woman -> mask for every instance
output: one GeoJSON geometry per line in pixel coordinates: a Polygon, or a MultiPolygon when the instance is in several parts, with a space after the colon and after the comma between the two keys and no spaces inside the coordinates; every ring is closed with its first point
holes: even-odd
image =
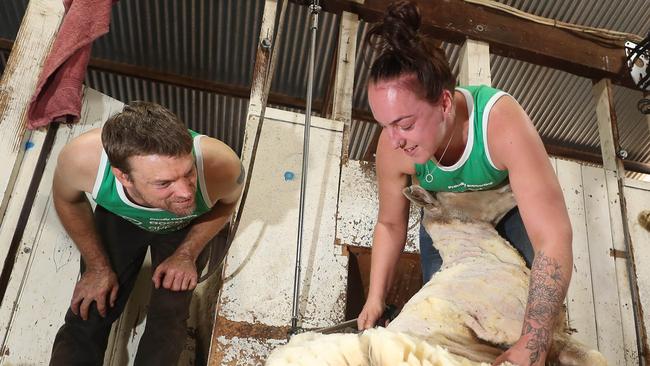
{"type": "MultiPolygon", "coordinates": [[[[429,44],[418,32],[421,21],[418,8],[410,2],[400,2],[389,6],[382,22],[373,26],[366,38],[380,53],[371,65],[368,98],[374,117],[383,128],[377,148],[376,163],[379,191],[379,212],[374,234],[369,294],[358,321],[359,330],[373,326],[382,313],[385,296],[391,284],[398,258],[405,245],[409,203],[402,193],[412,177],[426,189],[433,191],[460,191],[490,189],[508,180],[514,193],[518,206],[503,219],[499,226],[503,235],[525,256],[528,266],[532,264],[528,302],[520,340],[495,361],[495,365],[508,361],[521,365],[544,365],[555,318],[560,310],[571,277],[572,259],[572,232],[561,189],[539,136],[528,116],[518,103],[508,94],[486,86],[458,87],[443,52],[429,44]]],[[[441,260],[425,232],[421,241],[422,263],[426,282],[440,266],[441,260]]]]}

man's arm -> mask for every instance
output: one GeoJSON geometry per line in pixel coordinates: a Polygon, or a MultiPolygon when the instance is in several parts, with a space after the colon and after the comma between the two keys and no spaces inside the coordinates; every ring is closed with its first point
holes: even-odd
{"type": "Polygon", "coordinates": [[[521,107],[511,97],[502,97],[496,104],[490,116],[489,133],[490,138],[489,147],[497,167],[508,169],[510,182],[527,232],[535,251],[535,257],[531,270],[527,305],[524,317],[521,336],[518,342],[496,360],[495,366],[507,360],[520,365],[543,365],[549,349],[557,317],[563,309],[562,305],[570,282],[572,263],[572,230],[560,185],[550,163],[542,142],[531,121],[521,107]]]}
{"type": "Polygon", "coordinates": [[[153,275],[153,282],[157,289],[161,287],[176,291],[192,290],[196,287],[198,279],[196,260],[207,244],[229,221],[233,212],[236,208],[242,191],[245,173],[240,161],[232,150],[219,141],[211,138],[204,137],[201,143],[202,150],[204,157],[204,170],[210,198],[214,198],[216,202],[209,212],[193,220],[192,226],[184,240],[174,253],[156,268],[153,275]]]}
{"type": "Polygon", "coordinates": [[[77,138],[64,147],[59,156],[54,174],[52,190],[53,202],[60,220],[66,231],[79,250],[86,268],[75,288],[71,304],[71,310],[86,320],[91,303],[95,300],[99,313],[104,317],[106,313],[106,301],[107,295],[112,308],[117,296],[118,286],[117,279],[103,248],[99,237],[96,231],[91,206],[86,197],[84,191],[94,180],[99,159],[88,158],[95,153],[100,154],[101,149],[97,152],[95,136],[92,131],[77,138]]]}

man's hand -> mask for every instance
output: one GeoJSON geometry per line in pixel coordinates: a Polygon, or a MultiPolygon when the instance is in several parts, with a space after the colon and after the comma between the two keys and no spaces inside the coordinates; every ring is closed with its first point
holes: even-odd
{"type": "Polygon", "coordinates": [[[509,362],[512,364],[522,366],[543,366],[545,363],[546,354],[540,355],[538,351],[532,350],[528,346],[531,341],[528,337],[522,336],[515,344],[495,360],[492,365],[497,366],[505,362],[509,362]]]}
{"type": "Polygon", "coordinates": [[[383,313],[385,308],[385,305],[381,300],[369,298],[366,302],[357,320],[358,329],[361,330],[372,328],[383,313]]]}
{"type": "Polygon", "coordinates": [[[108,267],[102,267],[97,269],[88,268],[82,275],[78,283],[76,284],[71,302],[71,311],[76,315],[80,316],[83,320],[87,320],[89,308],[92,302],[95,301],[99,313],[102,317],[106,317],[106,301],[108,297],[110,307],[113,307],[116,300],[119,285],[115,273],[108,267]]]}
{"type": "Polygon", "coordinates": [[[192,290],[196,287],[198,276],[195,261],[189,254],[176,252],[161,263],[156,268],[152,279],[157,290],[161,286],[172,291],[183,291],[192,290]]]}

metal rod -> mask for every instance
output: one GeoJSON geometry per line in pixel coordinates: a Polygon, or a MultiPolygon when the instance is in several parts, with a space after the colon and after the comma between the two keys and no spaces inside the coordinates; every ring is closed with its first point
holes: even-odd
{"type": "Polygon", "coordinates": [[[300,197],[299,217],[294,280],[293,303],[290,335],[297,333],[297,327],[298,319],[300,286],[301,264],[301,257],[303,238],[303,230],[304,212],[305,196],[307,181],[308,164],[309,156],[309,143],[310,129],[314,72],[316,37],[318,25],[318,15],[321,9],[317,0],[313,0],[309,8],[311,12],[311,42],[309,58],[307,88],[304,132],[303,155],[300,197]]]}

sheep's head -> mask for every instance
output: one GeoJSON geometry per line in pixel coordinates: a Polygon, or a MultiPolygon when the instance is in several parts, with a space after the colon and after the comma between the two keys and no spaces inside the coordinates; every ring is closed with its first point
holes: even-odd
{"type": "Polygon", "coordinates": [[[413,185],[404,189],[403,193],[411,202],[424,209],[425,215],[433,220],[443,222],[455,219],[467,222],[488,222],[494,225],[509,211],[517,205],[509,185],[505,185],[492,190],[461,192],[463,193],[445,192],[440,192],[433,194],[427,191],[418,185],[413,185]]]}

